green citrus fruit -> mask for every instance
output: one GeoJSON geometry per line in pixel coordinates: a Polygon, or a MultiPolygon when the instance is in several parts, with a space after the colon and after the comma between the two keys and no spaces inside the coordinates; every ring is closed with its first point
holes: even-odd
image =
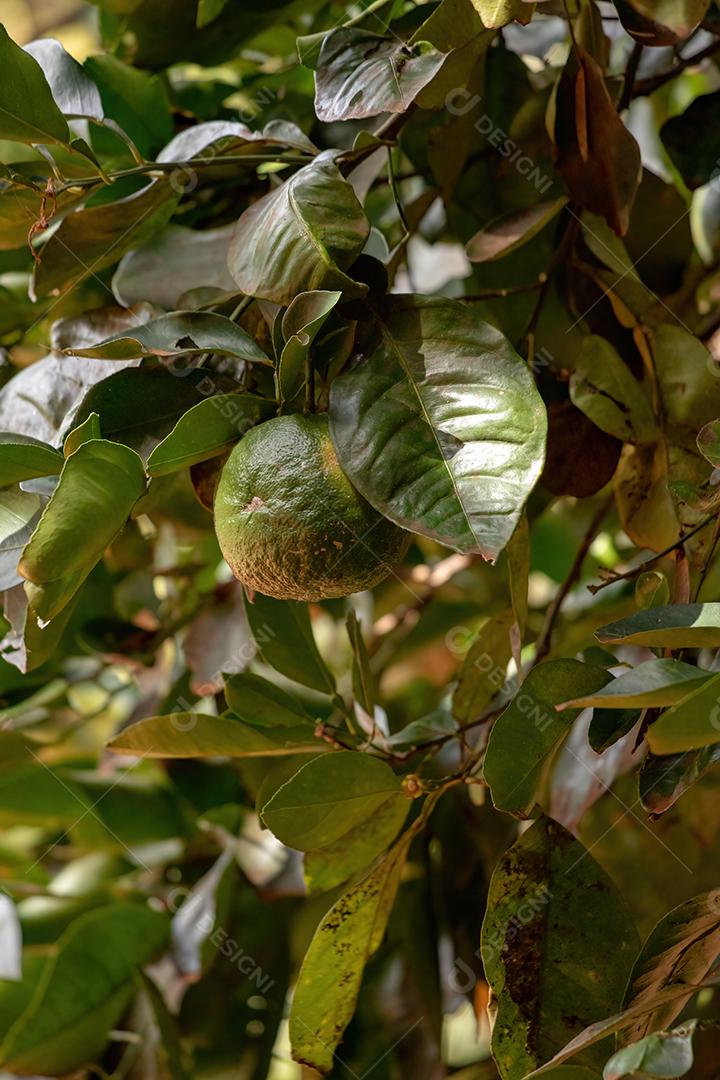
{"type": "Polygon", "coordinates": [[[223,556],[237,578],[251,588],[275,598],[313,601],[344,596],[376,585],[389,574],[408,548],[409,534],[378,513],[354,488],[340,466],[330,437],[326,415],[289,415],[272,419],[254,428],[236,445],[222,471],[214,502],[215,528],[223,556]]]}

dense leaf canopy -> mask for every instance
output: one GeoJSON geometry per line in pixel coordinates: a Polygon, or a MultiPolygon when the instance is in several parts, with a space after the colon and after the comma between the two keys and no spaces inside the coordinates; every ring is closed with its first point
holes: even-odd
{"type": "MultiPolygon", "coordinates": [[[[313,1076],[482,1080],[720,1077],[720,879],[718,794],[720,753],[720,2],[706,0],[96,0],[51,36],[30,42],[22,28],[0,25],[0,1011],[0,1074],[87,1080],[309,1080],[313,1076]],[[263,521],[273,558],[312,568],[313,592],[279,591],[280,571],[261,578],[269,596],[235,579],[221,555],[212,514],[222,469],[279,430],[322,426],[326,450],[310,463],[293,450],[258,471],[288,494],[263,521]],[[343,597],[325,587],[319,560],[347,559],[340,581],[378,581],[357,573],[384,530],[400,538],[376,588],[343,597]],[[329,546],[341,502],[313,500],[332,458],[335,485],[375,522],[340,553],[329,546]]],[[[243,495],[233,523],[270,510],[262,499],[243,495]]]]}

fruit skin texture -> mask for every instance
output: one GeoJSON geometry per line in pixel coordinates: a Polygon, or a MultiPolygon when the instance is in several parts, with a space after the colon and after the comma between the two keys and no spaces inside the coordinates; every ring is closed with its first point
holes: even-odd
{"type": "Polygon", "coordinates": [[[406,552],[411,535],[382,516],[357,492],[341,468],[330,437],[326,414],[281,416],[256,426],[235,446],[222,472],[214,503],[215,529],[224,558],[237,578],[249,587],[274,598],[308,601],[342,597],[376,585],[388,575],[406,552]]]}

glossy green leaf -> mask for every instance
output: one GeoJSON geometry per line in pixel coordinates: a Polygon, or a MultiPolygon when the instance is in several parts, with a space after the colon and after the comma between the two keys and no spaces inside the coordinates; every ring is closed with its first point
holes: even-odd
{"type": "Polygon", "coordinates": [[[404,867],[411,834],[403,836],[380,864],[340,898],[320,922],[300,969],[289,1020],[292,1052],[295,1060],[326,1074],[332,1067],[334,1052],[353,1014],[366,962],[377,949],[382,939],[404,867]]]}
{"type": "Polygon", "coordinates": [[[341,292],[315,291],[299,294],[291,303],[282,319],[282,331],[285,342],[280,358],[278,369],[278,387],[282,412],[300,411],[304,405],[303,392],[307,375],[307,363],[312,344],[341,297],[341,292]]]}
{"type": "Polygon", "coordinates": [[[715,674],[700,685],[691,690],[658,718],[649,728],[646,737],[651,750],[656,754],[662,755],[703,748],[720,742],[720,674],[715,674]]]}
{"type": "Polygon", "coordinates": [[[24,47],[26,53],[33,57],[40,66],[50,87],[53,99],[63,114],[71,116],[82,116],[101,120],[103,116],[102,101],[97,87],[78,62],[53,38],[43,38],[31,42],[24,47]]]}
{"type": "Polygon", "coordinates": [[[600,628],[596,633],[597,639],[604,644],[631,644],[664,648],[695,648],[720,646],[720,603],[695,604],[674,604],[650,608],[600,628]]]}
{"type": "Polygon", "coordinates": [[[150,961],[166,941],[168,923],[165,917],[140,904],[118,903],[89,913],[76,920],[58,942],[57,951],[42,974],[28,1009],[7,1032],[0,1048],[0,1059],[4,1067],[12,1072],[57,1075],[71,1071],[88,1061],[104,1047],[110,1029],[120,1018],[134,990],[133,977],[140,966],[150,961]]]}
{"type": "Polygon", "coordinates": [[[243,123],[222,119],[196,124],[176,134],[158,155],[158,162],[184,162],[198,157],[206,160],[220,158],[226,155],[241,156],[245,153],[252,156],[267,147],[280,148],[292,148],[314,156],[317,152],[317,148],[295,123],[278,119],[271,120],[262,130],[253,130],[243,123]]]}
{"type": "Polygon", "coordinates": [[[262,808],[261,815],[266,826],[287,846],[298,850],[309,851],[328,846],[368,819],[387,801],[404,799],[399,779],[384,762],[367,754],[351,751],[339,751],[314,759],[306,764],[278,790],[262,808]]]}
{"type": "Polygon", "coordinates": [[[573,403],[600,429],[624,442],[643,444],[654,442],[659,436],[659,429],[647,397],[637,381],[612,345],[601,337],[593,335],[585,339],[574,371],[570,380],[570,396],[573,403]]]}
{"type": "Polygon", "coordinates": [[[56,449],[34,438],[9,432],[0,432],[0,489],[22,481],[38,477],[57,475],[63,467],[63,457],[56,449]]]}
{"type": "Polygon", "coordinates": [[[364,119],[386,113],[404,113],[418,94],[438,73],[447,57],[427,43],[409,45],[397,37],[384,37],[369,30],[352,27],[341,27],[330,32],[323,40],[316,66],[315,112],[319,120],[328,123],[352,119],[364,119]]]}
{"type": "Polygon", "coordinates": [[[147,469],[149,476],[161,476],[215,456],[231,446],[251,428],[263,420],[269,419],[276,412],[273,403],[251,394],[239,392],[227,394],[218,394],[196,404],[180,418],[171,433],[153,450],[148,459],[147,469]]]}
{"type": "Polygon", "coordinates": [[[357,364],[333,382],[330,401],[330,430],[340,461],[353,483],[376,509],[403,527],[431,537],[459,551],[482,553],[485,558],[495,559],[513,533],[525,502],[543,467],[547,415],[530,373],[503,335],[479,318],[472,309],[451,300],[399,295],[390,302],[380,324],[380,338],[357,364]]]}
{"type": "Polygon", "coordinates": [[[314,736],[314,724],[298,722],[296,728],[281,723],[274,727],[267,723],[253,725],[243,722],[229,713],[217,717],[193,712],[168,714],[144,719],[126,728],[109,742],[108,748],[114,752],[134,754],[145,757],[169,758],[238,757],[269,757],[311,753],[318,754],[327,749],[327,743],[314,736]]]}
{"type": "Polygon", "coordinates": [[[82,445],[64,464],[58,485],[44,510],[39,523],[20,560],[19,571],[32,585],[32,603],[38,617],[44,621],[50,620],[64,608],[126,522],[134,504],[144,491],[145,479],[141,461],[130,448],[101,440],[93,440],[82,445]]]}
{"type": "Polygon", "coordinates": [[[196,353],[212,352],[270,365],[270,359],[247,333],[228,318],[211,312],[178,311],[162,316],[136,328],[131,333],[117,334],[89,348],[66,350],[71,355],[117,360],[136,358],[151,355],[170,357],[196,353]]]}
{"type": "Polygon", "coordinates": [[[567,735],[581,709],[574,708],[558,714],[556,706],[573,688],[576,696],[595,692],[609,682],[611,676],[605,669],[566,659],[541,663],[531,670],[509,706],[498,718],[492,728],[485,758],[484,775],[497,809],[528,817],[542,792],[543,784],[562,739],[567,735]]]}
{"type": "MultiPolygon", "coordinates": [[[[223,390],[234,390],[237,384],[231,378],[197,367],[190,367],[179,364],[167,368],[159,364],[124,368],[103,379],[89,389],[72,420],[74,426],[84,423],[92,413],[97,413],[103,437],[132,447],[143,458],[147,458],[157,444],[170,434],[186,413],[200,403],[207,404],[223,390]]],[[[201,432],[197,434],[198,441],[202,438],[201,432]]]]}
{"type": "Polygon", "coordinates": [[[707,672],[685,662],[669,658],[649,660],[624,673],[594,693],[571,699],[558,705],[559,710],[570,706],[582,708],[593,707],[602,709],[664,707],[678,702],[700,684],[707,682],[712,676],[707,672]]]}
{"type": "Polygon", "coordinates": [[[256,592],[252,603],[246,605],[247,618],[261,658],[277,671],[298,683],[326,694],[335,693],[335,683],[317,648],[312,631],[308,606],[303,603],[291,601],[279,601],[256,592]]]}
{"type": "Polygon", "coordinates": [[[0,136],[5,139],[27,143],[58,143],[69,144],[71,136],[67,123],[53,99],[50,87],[38,62],[10,38],[4,26],[0,25],[0,60],[3,76],[0,92],[0,136]]]}
{"type": "Polygon", "coordinates": [[[315,290],[337,290],[347,297],[363,296],[367,287],[353,281],[345,272],[363,249],[369,234],[369,224],[352,188],[342,177],[334,161],[332,152],[327,152],[299,170],[280,187],[253,204],[240,216],[228,256],[228,268],[241,292],[281,304],[289,304],[299,292],[315,290]]]}
{"type": "Polygon", "coordinates": [[[164,180],[157,180],[135,193],[116,201],[77,211],[67,216],[43,246],[33,277],[33,293],[36,298],[58,296],[88,277],[114,264],[131,248],[146,242],[153,233],[160,230],[166,224],[177,204],[179,196],[164,180]]]}
{"type": "MultiPolygon", "coordinates": [[[[619,1008],[639,943],[632,919],[612,881],[578,840],[551,819],[543,817],[527,830],[499,862],[492,876],[481,940],[485,973],[496,1000],[496,1013],[492,1037],[493,1055],[503,1080],[523,1078],[590,1023],[619,1008]]],[[[598,1065],[597,1055],[584,1056],[577,1064],[598,1065]]]]}
{"type": "MultiPolygon", "coordinates": [[[[625,999],[625,1007],[631,1009],[650,1002],[666,990],[682,985],[692,987],[702,982],[713,966],[720,950],[720,889],[697,896],[670,911],[656,926],[645,943],[633,967],[625,999]]],[[[676,997],[646,1013],[624,1031],[622,1039],[624,1043],[632,1042],[656,1031],[669,1028],[693,993],[691,989],[682,997],[676,997]]]]}
{"type": "Polygon", "coordinates": [[[555,218],[568,201],[565,196],[558,199],[539,203],[527,209],[509,212],[496,219],[473,236],[466,245],[466,253],[471,262],[482,263],[502,258],[528,242],[555,218]]]}

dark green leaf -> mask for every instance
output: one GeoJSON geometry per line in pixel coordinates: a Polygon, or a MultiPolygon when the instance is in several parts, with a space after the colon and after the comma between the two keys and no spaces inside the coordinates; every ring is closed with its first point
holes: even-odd
{"type": "Polygon", "coordinates": [[[58,143],[69,144],[71,136],[67,123],[55,102],[41,67],[34,58],[12,41],[4,27],[0,23],[0,63],[3,74],[0,92],[0,136],[5,139],[27,143],[58,143]]]}
{"type": "Polygon", "coordinates": [[[308,606],[303,603],[291,601],[279,601],[256,592],[253,602],[246,605],[247,618],[260,655],[265,662],[282,674],[303,685],[326,694],[335,693],[335,682],[317,648],[312,631],[308,606]]]}
{"type": "Polygon", "coordinates": [[[355,700],[370,718],[374,718],[376,699],[376,685],[360,623],[355,612],[351,611],[347,616],[346,625],[353,651],[353,667],[352,671],[353,693],[355,700]]]}
{"type": "Polygon", "coordinates": [[[278,388],[282,411],[299,411],[304,403],[301,396],[306,381],[308,355],[315,339],[341,297],[341,292],[316,291],[299,294],[289,306],[282,320],[282,331],[285,342],[280,358],[278,370],[278,388]]]}
{"type": "Polygon", "coordinates": [[[147,470],[150,476],[164,475],[213,457],[232,445],[254,425],[271,417],[275,411],[273,403],[248,393],[237,392],[229,394],[218,394],[193,406],[179,419],[172,432],[153,450],[148,459],[147,470]]]}
{"type": "Polygon", "coordinates": [[[602,627],[596,633],[597,640],[605,644],[630,644],[666,648],[683,648],[720,647],[720,603],[697,604],[675,604],[655,607],[640,611],[629,617],[602,627]]]}
{"type": "Polygon", "coordinates": [[[63,467],[63,457],[58,451],[37,439],[9,432],[0,432],[0,489],[23,481],[38,477],[57,475],[63,467]]]}
{"type": "Polygon", "coordinates": [[[271,727],[291,727],[310,722],[310,717],[301,701],[277,685],[253,673],[242,672],[225,679],[225,695],[228,706],[237,717],[246,722],[271,727]]]}
{"type": "Polygon", "coordinates": [[[606,670],[568,659],[543,663],[532,669],[511,703],[493,725],[485,757],[484,775],[497,809],[525,816],[530,815],[542,791],[543,784],[561,742],[581,710],[576,708],[562,713],[557,712],[555,705],[574,689],[576,696],[597,691],[612,678],[606,670]]]}
{"type": "Polygon", "coordinates": [[[314,290],[339,290],[347,297],[363,296],[367,287],[355,282],[344,273],[363,249],[369,234],[369,224],[352,188],[342,177],[333,159],[333,152],[327,152],[297,172],[279,188],[253,204],[239,219],[228,257],[229,270],[239,289],[244,293],[281,304],[289,304],[299,292],[314,290]]]}
{"type": "Polygon", "coordinates": [[[700,187],[716,177],[720,152],[720,132],[716,123],[720,101],[720,91],[695,98],[684,113],[665,121],[660,133],[663,144],[687,186],[692,189],[700,187]]]}
{"type": "Polygon", "coordinates": [[[408,44],[397,38],[384,37],[364,29],[342,27],[330,32],[323,40],[316,66],[315,112],[318,118],[327,123],[351,119],[363,119],[385,113],[404,113],[418,94],[437,75],[447,57],[426,43],[408,44]]]}
{"type": "Polygon", "coordinates": [[[85,62],[85,70],[99,90],[106,115],[112,118],[131,138],[143,155],[151,158],[172,136],[173,128],[165,82],[161,75],[153,75],[124,63],[115,57],[106,53],[89,57],[85,62]]]}
{"type": "Polygon", "coordinates": [[[136,328],[131,333],[117,334],[91,347],[66,350],[73,355],[115,360],[137,358],[150,355],[173,357],[185,354],[212,352],[270,365],[270,359],[248,334],[227,317],[210,312],[178,311],[162,316],[136,328]]]}
{"type": "Polygon", "coordinates": [[[542,470],[547,416],[529,371],[503,336],[463,304],[448,300],[409,296],[393,298],[380,325],[381,337],[363,359],[333,382],[330,401],[330,431],[341,462],[354,484],[376,509],[403,527],[431,537],[458,550],[479,552],[494,560],[513,534],[525,501],[542,470]]]}
{"type": "Polygon", "coordinates": [[[601,709],[664,707],[678,702],[701,683],[707,682],[711,675],[690,664],[669,658],[649,660],[621,675],[594,693],[584,695],[562,703],[558,707],[563,709],[569,706],[603,708],[601,709]]]}
{"type": "Polygon", "coordinates": [[[664,756],[648,755],[643,763],[639,776],[639,792],[644,809],[654,815],[660,815],[672,807],[682,795],[708,771],[720,762],[720,743],[696,751],[664,756]]]}
{"type": "Polygon", "coordinates": [[[585,338],[576,367],[570,379],[570,396],[573,403],[600,429],[624,442],[643,444],[654,442],[659,436],[659,430],[648,399],[639,384],[612,345],[599,336],[585,338]]]}

